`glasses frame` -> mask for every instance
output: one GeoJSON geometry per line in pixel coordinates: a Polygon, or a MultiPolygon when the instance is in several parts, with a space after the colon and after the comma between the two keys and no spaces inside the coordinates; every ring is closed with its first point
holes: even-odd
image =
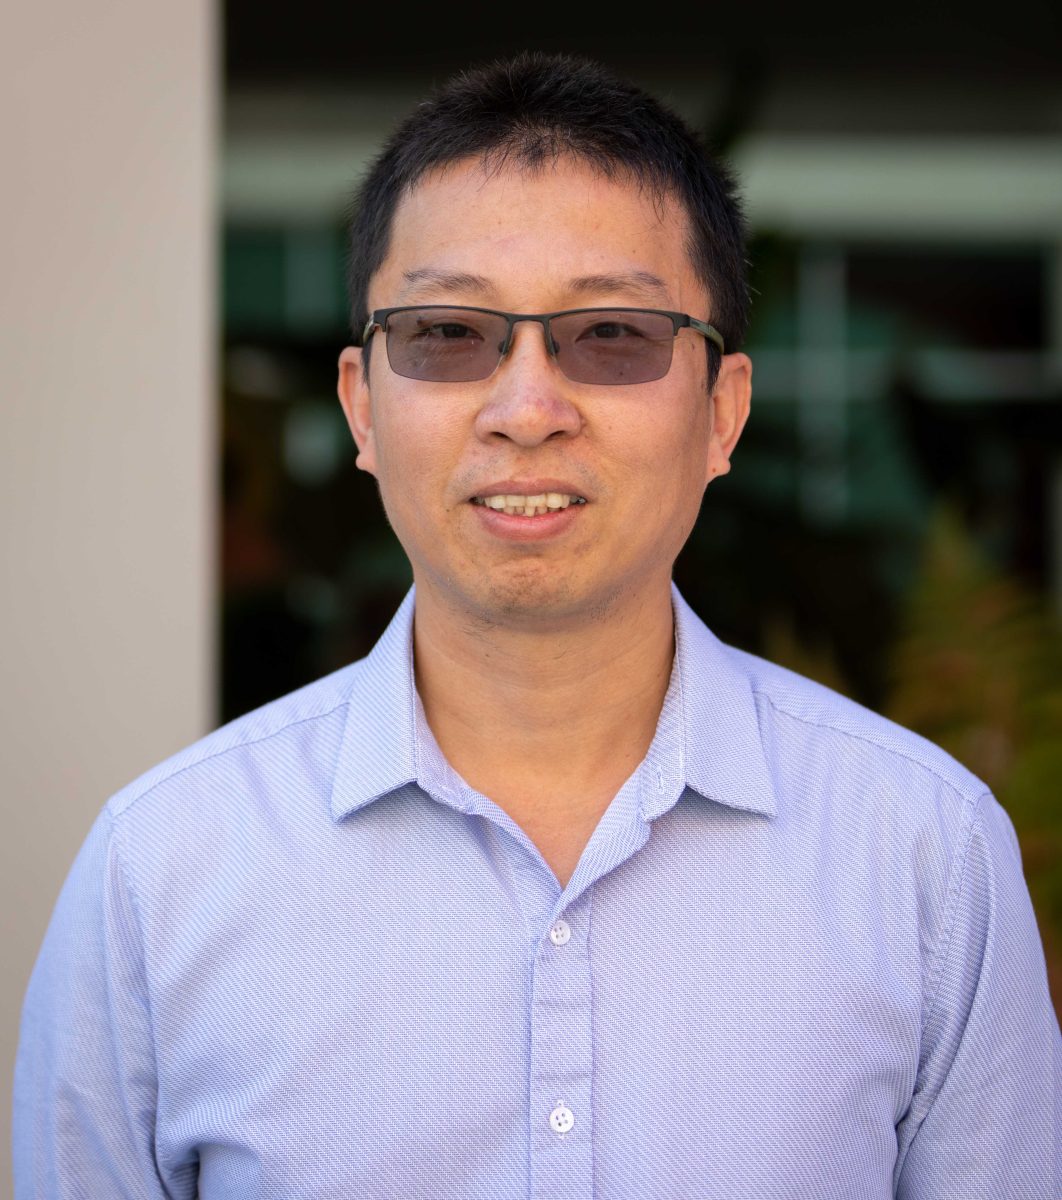
{"type": "MultiPolygon", "coordinates": [[[[373,310],[363,328],[359,345],[364,348],[377,328],[386,334],[388,319],[396,313],[423,311],[474,312],[503,318],[507,325],[505,338],[500,348],[497,361],[489,374],[481,378],[489,378],[511,349],[515,323],[526,321],[538,322],[542,327],[548,353],[555,359],[556,349],[550,325],[555,318],[586,313],[638,313],[665,317],[671,320],[674,338],[684,328],[691,328],[716,348],[721,356],[725,354],[724,338],[712,325],[688,314],[667,310],[639,308],[626,306],[610,306],[561,310],[549,313],[531,314],[512,313],[475,306],[449,305],[408,305],[373,310]]],[[[588,386],[623,386],[614,384],[591,384],[588,386]]],[[[664,378],[670,369],[672,358],[664,374],[656,378],[664,378]]],[[[422,382],[449,382],[424,380],[422,382]]],[[[460,381],[475,382],[479,380],[460,381]]]]}

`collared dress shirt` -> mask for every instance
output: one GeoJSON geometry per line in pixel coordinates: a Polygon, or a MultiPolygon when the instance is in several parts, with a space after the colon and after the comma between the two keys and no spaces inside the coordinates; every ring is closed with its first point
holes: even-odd
{"type": "Polygon", "coordinates": [[[108,802],[69,875],[29,987],[16,1075],[15,1151],[18,1200],[65,1197],[235,1200],[697,1198],[792,1200],[1058,1200],[1062,1048],[1012,826],[981,783],[934,746],[806,680],[718,642],[675,593],[676,659],[652,747],[605,813],[564,889],[515,822],[453,772],[430,733],[413,684],[411,593],[370,657],[227,726],[149,773],[108,802]]]}

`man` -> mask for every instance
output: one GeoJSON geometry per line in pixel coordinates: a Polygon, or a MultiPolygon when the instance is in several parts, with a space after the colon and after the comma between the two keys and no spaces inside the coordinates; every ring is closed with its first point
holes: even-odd
{"type": "Polygon", "coordinates": [[[747,309],[740,213],[729,181],[674,116],[589,63],[529,56],[459,78],[412,115],[370,171],[352,226],[351,302],[359,344],[340,356],[339,395],[359,452],[412,564],[416,587],[369,658],[220,730],[111,799],[72,871],[29,990],[18,1071],[16,1143],[20,1196],[317,1197],[1047,1197],[1057,1195],[1062,1051],[1012,828],[983,785],[937,749],[810,682],[718,643],[671,588],[671,567],[696,518],[706,484],[726,473],[749,410],[751,363],[739,350],[747,309]]]}

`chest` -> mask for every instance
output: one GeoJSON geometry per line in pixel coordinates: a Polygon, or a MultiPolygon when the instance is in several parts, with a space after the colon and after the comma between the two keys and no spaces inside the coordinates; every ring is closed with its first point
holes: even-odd
{"type": "Polygon", "coordinates": [[[160,1160],[172,1164],[198,1160],[201,1196],[519,1196],[788,1195],[795,1159],[809,1161],[801,1195],[826,1197],[839,1178],[859,1181],[861,1196],[889,1195],[896,1123],[910,1097],[917,1062],[920,1007],[917,941],[883,931],[881,912],[872,905],[824,906],[815,888],[770,871],[770,846],[753,833],[707,837],[677,825],[555,912],[546,880],[491,829],[466,827],[418,856],[395,851],[392,828],[362,842],[342,873],[303,874],[280,889],[245,871],[240,897],[197,928],[155,983],[160,1047],[160,1160]]]}

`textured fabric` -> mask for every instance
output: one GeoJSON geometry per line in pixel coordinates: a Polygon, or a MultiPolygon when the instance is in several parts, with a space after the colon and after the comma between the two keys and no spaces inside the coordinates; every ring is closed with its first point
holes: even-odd
{"type": "Polygon", "coordinates": [[[27,995],[16,1079],[17,1197],[255,1198],[648,1198],[657,1197],[1049,1200],[1058,1196],[1062,1049],[1012,827],[982,784],[935,747],[818,686],[716,641],[676,594],[677,656],[652,749],[610,805],[564,891],[526,836],[501,810],[454,775],[434,742],[415,693],[411,662],[412,595],[370,657],[239,720],[168,761],[113,798],[95,824],[61,896],[27,995]]]}

